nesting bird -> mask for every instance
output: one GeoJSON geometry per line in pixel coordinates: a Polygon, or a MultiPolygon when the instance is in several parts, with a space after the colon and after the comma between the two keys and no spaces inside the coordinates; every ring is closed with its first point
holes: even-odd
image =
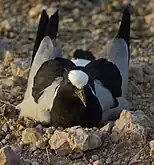
{"type": "Polygon", "coordinates": [[[49,18],[46,12],[44,10],[41,16],[36,38],[32,59],[32,64],[29,76],[26,93],[24,99],[17,107],[20,111],[20,116],[31,118],[42,123],[46,123],[55,126],[69,127],[79,125],[86,127],[90,127],[97,126],[111,119],[118,117],[121,111],[125,108],[130,108],[131,104],[126,100],[127,96],[128,75],[129,53],[130,20],[130,15],[128,6],[123,13],[121,24],[118,33],[116,37],[106,45],[105,54],[108,59],[102,58],[96,59],[90,51],[76,50],[71,60],[58,56],[54,45],[54,41],[57,35],[59,18],[58,17],[58,10],[49,18]]]}

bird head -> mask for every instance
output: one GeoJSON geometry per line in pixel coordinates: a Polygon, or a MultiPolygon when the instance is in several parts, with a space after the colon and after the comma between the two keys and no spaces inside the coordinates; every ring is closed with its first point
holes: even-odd
{"type": "Polygon", "coordinates": [[[65,97],[72,95],[80,99],[85,107],[86,107],[86,100],[85,91],[84,87],[88,84],[89,78],[89,77],[84,71],[80,70],[72,70],[70,71],[66,71],[64,74],[64,80],[60,86],[61,93],[62,92],[67,96],[65,97]],[[70,95],[69,94],[70,91],[70,95]]]}

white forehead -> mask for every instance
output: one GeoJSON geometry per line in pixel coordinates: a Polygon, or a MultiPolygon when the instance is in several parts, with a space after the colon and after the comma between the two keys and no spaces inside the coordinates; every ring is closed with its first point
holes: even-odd
{"type": "Polygon", "coordinates": [[[71,83],[79,89],[80,89],[85,86],[88,82],[89,78],[87,74],[84,72],[80,70],[74,70],[70,71],[68,75],[68,79],[69,79],[71,83]]]}

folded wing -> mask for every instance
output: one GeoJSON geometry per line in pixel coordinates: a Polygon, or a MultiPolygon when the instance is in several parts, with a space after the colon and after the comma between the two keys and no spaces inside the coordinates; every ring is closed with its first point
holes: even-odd
{"type": "Polygon", "coordinates": [[[113,97],[117,97],[121,96],[121,85],[122,81],[120,73],[117,67],[113,63],[108,61],[105,59],[102,58],[91,62],[86,66],[85,67],[86,72],[95,80],[99,80],[103,86],[109,90],[112,93],[113,97]]]}

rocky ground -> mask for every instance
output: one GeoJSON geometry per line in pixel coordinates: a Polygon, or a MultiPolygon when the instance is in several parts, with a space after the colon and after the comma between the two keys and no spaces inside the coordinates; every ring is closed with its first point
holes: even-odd
{"type": "Polygon", "coordinates": [[[116,165],[147,165],[154,164],[154,70],[154,0],[135,0],[131,1],[132,9],[131,34],[131,54],[130,69],[129,98],[134,105],[134,111],[131,112],[124,110],[117,121],[108,123],[105,127],[86,129],[87,128],[75,127],[66,129],[50,127],[46,128],[41,125],[28,120],[26,122],[18,119],[18,113],[14,107],[22,100],[26,85],[32,51],[40,13],[43,7],[47,10],[50,15],[54,7],[60,7],[59,45],[62,47],[63,54],[70,57],[76,48],[90,49],[97,57],[103,57],[103,49],[107,41],[115,36],[121,17],[120,13],[127,2],[126,0],[106,0],[102,1],[86,0],[68,0],[52,1],[52,3],[48,0],[44,1],[38,0],[22,0],[10,1],[4,0],[0,2],[0,62],[0,157],[0,165],[8,164],[9,165],[14,165],[18,164],[23,165],[67,165],[103,165],[107,164],[116,165]]]}

